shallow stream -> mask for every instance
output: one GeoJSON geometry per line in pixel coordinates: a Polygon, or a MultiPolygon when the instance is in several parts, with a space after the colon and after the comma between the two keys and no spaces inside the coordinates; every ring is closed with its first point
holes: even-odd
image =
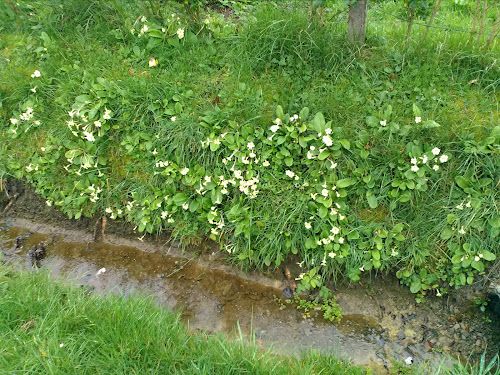
{"type": "Polygon", "coordinates": [[[345,315],[339,324],[333,324],[320,317],[303,318],[292,304],[283,303],[282,289],[288,285],[278,270],[273,278],[255,274],[246,274],[230,267],[222,261],[223,254],[217,251],[201,257],[188,250],[183,252],[179,247],[111,234],[106,236],[106,242],[94,242],[91,231],[41,223],[13,215],[0,221],[0,247],[5,260],[34,270],[33,249],[43,242],[46,253],[38,264],[53,275],[73,279],[76,283],[86,285],[101,295],[110,292],[128,295],[135,293],[151,295],[163,306],[174,311],[180,311],[183,319],[193,331],[223,332],[232,336],[242,334],[265,347],[272,347],[277,353],[296,354],[312,349],[349,359],[354,363],[372,368],[375,374],[386,373],[394,359],[403,361],[411,356],[414,362],[431,361],[437,364],[442,358],[442,353],[466,356],[472,351],[482,352],[488,338],[465,312],[463,306],[457,307],[448,300],[433,298],[426,304],[416,305],[414,297],[394,279],[378,277],[366,285],[358,284],[340,288],[334,292],[345,315]]]}

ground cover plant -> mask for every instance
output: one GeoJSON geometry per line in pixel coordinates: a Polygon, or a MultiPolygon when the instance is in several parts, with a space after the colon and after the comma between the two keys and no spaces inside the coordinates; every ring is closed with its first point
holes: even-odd
{"type": "MultiPolygon", "coordinates": [[[[423,39],[424,27],[407,29],[407,10],[398,2],[376,2],[369,12],[366,46],[348,44],[344,17],[347,9],[343,2],[321,2],[321,10],[312,15],[308,2],[214,1],[210,2],[76,1],[12,1],[1,5],[1,133],[0,176],[27,179],[46,200],[72,217],[102,215],[131,221],[139,233],[169,232],[184,240],[212,237],[237,264],[274,268],[286,261],[297,261],[304,271],[298,276],[302,290],[311,290],[344,277],[356,282],[367,272],[394,272],[422,302],[427,294],[443,295],[450,289],[473,283],[498,256],[500,227],[499,198],[500,131],[498,105],[499,67],[497,38],[489,39],[496,31],[496,7],[489,7],[481,19],[482,35],[431,29],[423,39]]],[[[474,2],[462,1],[442,5],[434,20],[452,28],[473,29],[474,2]]],[[[432,12],[409,11],[411,18],[426,17],[432,12]]]]}

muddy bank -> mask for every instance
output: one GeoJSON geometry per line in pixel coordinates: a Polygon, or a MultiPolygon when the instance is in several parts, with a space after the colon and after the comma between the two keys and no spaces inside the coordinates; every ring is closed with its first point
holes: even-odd
{"type": "Polygon", "coordinates": [[[168,242],[166,237],[138,239],[128,224],[108,221],[105,242],[94,242],[94,220],[68,220],[32,193],[26,191],[19,194],[2,218],[0,232],[0,246],[6,261],[31,268],[38,262],[40,267],[48,269],[53,275],[64,275],[92,288],[97,293],[115,292],[127,295],[136,292],[153,295],[160,304],[174,311],[180,311],[191,329],[234,334],[239,328],[246,336],[254,331],[256,343],[275,348],[279,353],[296,354],[311,348],[350,359],[355,363],[369,366],[384,374],[393,359],[403,360],[411,356],[416,362],[439,361],[444,353],[466,357],[472,352],[480,354],[487,345],[493,353],[498,342],[498,322],[485,323],[477,313],[473,303],[468,304],[458,295],[442,299],[430,298],[428,303],[417,305],[412,294],[392,277],[365,280],[360,284],[343,286],[334,291],[344,314],[342,321],[334,325],[317,316],[305,320],[293,305],[276,302],[277,298],[282,298],[282,289],[288,284],[280,269],[267,277],[255,273],[247,274],[230,267],[224,262],[224,254],[206,244],[202,247],[183,249],[175,242],[168,242]],[[43,247],[44,253],[37,257],[35,252],[43,247]]]}

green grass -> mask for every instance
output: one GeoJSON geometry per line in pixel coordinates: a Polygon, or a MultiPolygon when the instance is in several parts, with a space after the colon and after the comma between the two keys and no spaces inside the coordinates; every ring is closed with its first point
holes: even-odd
{"type": "Polygon", "coordinates": [[[231,341],[221,335],[191,334],[179,320],[179,315],[160,309],[151,298],[136,296],[129,298],[113,296],[104,297],[91,294],[83,288],[55,282],[44,272],[15,272],[6,266],[0,266],[0,366],[3,374],[131,374],[340,374],[365,374],[364,370],[333,358],[312,353],[299,359],[275,356],[271,351],[256,347],[243,339],[231,341]]]}
{"type": "MultiPolygon", "coordinates": [[[[218,241],[236,264],[261,268],[278,266],[284,261],[304,261],[304,272],[315,269],[323,281],[347,279],[357,281],[364,272],[394,272],[423,301],[427,294],[440,294],[473,282],[496,257],[500,222],[498,181],[500,160],[498,41],[484,51],[486,37],[470,40],[468,33],[431,29],[420,47],[423,28],[415,24],[409,41],[405,41],[406,23],[378,10],[369,9],[367,43],[362,47],[346,43],[345,4],[333,1],[322,22],[310,18],[306,2],[230,2],[234,9],[226,17],[206,7],[196,19],[177,2],[169,2],[157,13],[140,1],[50,1],[21,2],[15,13],[6,3],[0,6],[1,56],[0,99],[1,133],[0,176],[22,178],[30,182],[47,201],[72,217],[108,214],[132,222],[140,232],[169,232],[186,242],[209,236],[218,241]],[[309,147],[324,148],[320,134],[328,125],[314,125],[314,115],[320,111],[329,122],[337,148],[328,157],[339,165],[333,172],[328,161],[306,159],[309,147]],[[259,176],[257,199],[251,199],[232,184],[225,195],[218,178],[232,179],[234,161],[223,163],[235,151],[237,160],[234,168],[246,171],[248,178],[259,176]],[[297,122],[305,126],[299,148],[290,130],[281,129],[274,142],[268,140],[273,119],[300,113],[307,106],[311,115],[297,122]],[[436,173],[419,163],[424,175],[407,174],[411,159],[429,153],[436,146],[450,158],[436,173]],[[68,111],[79,108],[91,118],[88,123],[97,140],[86,142],[82,127],[68,129],[68,111]],[[311,194],[320,194],[325,180],[331,185],[348,181],[339,198],[331,191],[332,202],[311,200],[311,194]],[[31,106],[40,125],[12,125],[9,119],[18,117],[31,106]],[[241,162],[251,141],[261,164],[241,162]],[[316,245],[335,226],[342,228],[334,243],[316,245]],[[345,219],[324,212],[323,206],[336,209],[335,202],[345,219]],[[284,174],[289,169],[301,175],[299,183],[284,174]],[[99,119],[104,124],[99,136],[92,122],[99,119]],[[148,65],[150,57],[160,62],[155,68],[148,65]],[[41,70],[41,78],[29,77],[36,70],[41,70]],[[105,109],[111,110],[111,119],[104,120],[105,109]],[[270,167],[261,166],[264,158],[269,158],[270,167]],[[180,27],[185,33],[181,40],[176,33],[180,27]],[[190,169],[186,177],[179,172],[186,167],[190,169]],[[168,169],[157,164],[169,161],[168,169]],[[139,33],[146,24],[148,32],[139,33]],[[385,128],[378,123],[388,120],[385,128]]],[[[474,1],[461,4],[443,3],[434,25],[470,30],[473,23],[469,14],[474,1]]],[[[399,3],[387,1],[373,6],[401,18],[405,14],[399,3]]],[[[495,17],[492,7],[486,16],[486,32],[491,33],[495,17]]]]}

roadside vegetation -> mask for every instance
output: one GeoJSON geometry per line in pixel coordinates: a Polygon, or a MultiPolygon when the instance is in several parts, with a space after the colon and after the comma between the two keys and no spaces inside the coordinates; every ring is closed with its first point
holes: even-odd
{"type": "Polygon", "coordinates": [[[416,25],[409,31],[406,16],[423,23],[431,14],[432,6],[425,12],[391,1],[375,3],[368,13],[366,45],[360,46],[346,42],[345,2],[323,2],[312,16],[308,2],[228,1],[197,2],[50,0],[0,3],[0,177],[25,179],[51,204],[73,218],[104,215],[132,222],[139,234],[168,232],[187,243],[210,235],[236,264],[264,268],[292,261],[301,265],[299,288],[310,290],[322,287],[326,281],[359,280],[365,273],[392,272],[423,302],[428,294],[441,296],[453,288],[473,283],[499,255],[500,211],[499,43],[496,33],[497,8],[491,5],[474,19],[476,1],[443,2],[433,22],[453,29],[480,30],[487,35],[443,29],[429,29],[416,25]]]}

